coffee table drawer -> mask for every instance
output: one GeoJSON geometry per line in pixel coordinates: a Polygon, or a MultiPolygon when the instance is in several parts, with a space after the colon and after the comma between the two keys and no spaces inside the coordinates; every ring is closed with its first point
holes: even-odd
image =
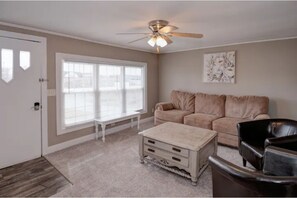
{"type": "Polygon", "coordinates": [[[169,161],[180,165],[186,167],[188,167],[188,163],[189,163],[188,159],[181,156],[179,156],[174,154],[160,149],[146,145],[144,145],[144,152],[163,158],[169,161]]]}
{"type": "Polygon", "coordinates": [[[152,139],[145,137],[144,138],[144,144],[145,144],[158,148],[168,151],[172,153],[186,157],[190,156],[189,155],[189,150],[187,149],[182,148],[168,144],[152,139]]]}

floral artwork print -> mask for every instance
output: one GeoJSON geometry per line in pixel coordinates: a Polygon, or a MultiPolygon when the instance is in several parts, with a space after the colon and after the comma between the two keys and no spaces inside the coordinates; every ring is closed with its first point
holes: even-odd
{"type": "Polygon", "coordinates": [[[235,83],[235,51],[229,51],[231,52],[226,52],[209,54],[205,54],[204,57],[204,82],[219,83],[235,83]]]}

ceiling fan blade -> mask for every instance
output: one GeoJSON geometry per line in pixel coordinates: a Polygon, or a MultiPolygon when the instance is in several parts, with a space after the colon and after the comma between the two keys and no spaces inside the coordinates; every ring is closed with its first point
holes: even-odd
{"type": "Polygon", "coordinates": [[[166,40],[167,44],[171,44],[173,42],[169,37],[165,36],[162,37],[166,40]]]}
{"type": "Polygon", "coordinates": [[[203,36],[203,34],[189,33],[185,33],[175,32],[171,32],[170,34],[171,36],[182,37],[198,38],[202,38],[203,36]]]}
{"type": "Polygon", "coordinates": [[[128,42],[130,44],[134,42],[135,42],[148,38],[148,36],[146,36],[141,38],[128,42]]]}
{"type": "Polygon", "coordinates": [[[173,31],[178,29],[176,26],[168,25],[164,27],[159,30],[158,32],[161,34],[169,33],[173,31]]]}
{"type": "Polygon", "coordinates": [[[132,34],[136,35],[140,34],[145,35],[149,35],[152,33],[115,33],[118,35],[134,35],[132,34]]]}

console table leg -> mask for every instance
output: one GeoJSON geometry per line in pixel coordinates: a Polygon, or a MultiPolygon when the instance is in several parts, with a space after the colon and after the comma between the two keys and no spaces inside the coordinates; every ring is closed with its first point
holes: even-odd
{"type": "Polygon", "coordinates": [[[137,118],[137,130],[140,130],[140,115],[138,115],[137,118]]]}
{"type": "Polygon", "coordinates": [[[102,132],[102,141],[105,142],[105,131],[106,125],[105,124],[101,124],[102,132]]]}
{"type": "Polygon", "coordinates": [[[192,184],[193,186],[197,186],[197,181],[198,181],[197,177],[191,177],[192,184]]]}
{"type": "Polygon", "coordinates": [[[95,122],[95,136],[97,141],[98,139],[99,133],[98,128],[98,124],[99,123],[95,122]]]}

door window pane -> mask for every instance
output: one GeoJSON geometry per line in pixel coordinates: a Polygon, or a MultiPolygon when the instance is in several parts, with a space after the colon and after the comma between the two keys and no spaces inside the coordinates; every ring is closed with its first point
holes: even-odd
{"type": "Polygon", "coordinates": [[[30,52],[28,51],[20,51],[20,67],[24,69],[25,70],[29,68],[30,66],[30,52]]]}
{"type": "Polygon", "coordinates": [[[2,68],[1,76],[2,80],[3,80],[8,83],[10,81],[13,79],[13,50],[9,49],[2,49],[1,52],[1,70],[2,68]]]}

